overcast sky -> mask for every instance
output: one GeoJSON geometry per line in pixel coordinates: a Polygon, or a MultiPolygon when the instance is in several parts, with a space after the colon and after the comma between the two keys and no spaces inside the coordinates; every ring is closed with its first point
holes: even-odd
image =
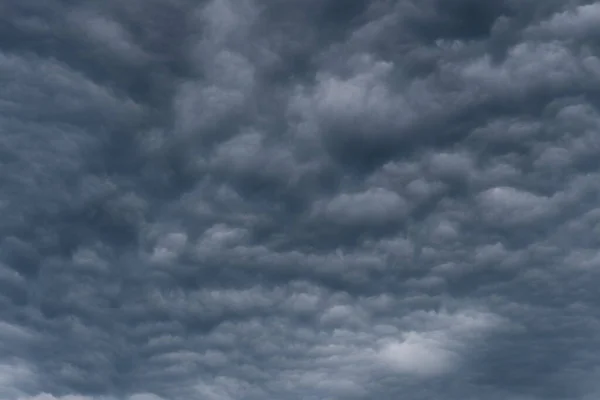
{"type": "Polygon", "coordinates": [[[582,0],[96,0],[0,0],[0,398],[4,400],[392,400],[592,400],[600,398],[600,109],[600,4],[582,0]]]}

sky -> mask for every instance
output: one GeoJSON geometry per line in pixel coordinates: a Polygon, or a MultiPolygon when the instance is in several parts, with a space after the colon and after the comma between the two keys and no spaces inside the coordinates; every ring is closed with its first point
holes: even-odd
{"type": "Polygon", "coordinates": [[[10,0],[0,2],[0,399],[5,400],[390,400],[590,400],[600,398],[600,252],[600,3],[580,0],[126,0],[10,0]]]}

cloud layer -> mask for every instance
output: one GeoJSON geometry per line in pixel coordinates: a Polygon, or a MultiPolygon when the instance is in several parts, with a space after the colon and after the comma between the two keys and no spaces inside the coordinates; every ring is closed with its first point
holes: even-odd
{"type": "Polygon", "coordinates": [[[587,1],[374,0],[370,1],[146,0],[87,2],[21,0],[0,5],[0,398],[8,400],[367,399],[592,399],[600,395],[596,377],[600,363],[600,296],[595,284],[600,278],[600,110],[600,66],[599,49],[600,5],[587,1]]]}

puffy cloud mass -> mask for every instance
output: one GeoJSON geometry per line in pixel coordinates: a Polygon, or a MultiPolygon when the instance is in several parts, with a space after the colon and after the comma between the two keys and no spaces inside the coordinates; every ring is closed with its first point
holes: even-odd
{"type": "Polygon", "coordinates": [[[64,0],[18,0],[0,4],[0,398],[6,400],[128,400],[389,399],[592,400],[600,396],[597,378],[600,364],[600,253],[600,6],[589,0],[518,0],[285,0],[115,0],[76,2],[64,0]]]}

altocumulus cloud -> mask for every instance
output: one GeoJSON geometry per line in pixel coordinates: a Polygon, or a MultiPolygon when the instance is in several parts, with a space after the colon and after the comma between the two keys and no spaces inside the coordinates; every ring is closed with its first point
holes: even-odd
{"type": "Polygon", "coordinates": [[[154,0],[108,1],[22,0],[2,2],[0,15],[0,398],[10,400],[466,399],[517,400],[565,399],[590,400],[600,397],[600,320],[599,316],[600,242],[600,6],[592,1],[342,0],[154,0]]]}

